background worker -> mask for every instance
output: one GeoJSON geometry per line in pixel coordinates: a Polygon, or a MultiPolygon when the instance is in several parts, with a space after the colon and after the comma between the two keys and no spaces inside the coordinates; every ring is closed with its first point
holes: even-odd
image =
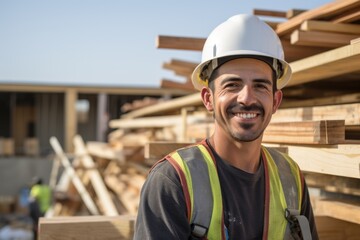
{"type": "Polygon", "coordinates": [[[36,240],[37,238],[38,228],[39,218],[45,216],[46,211],[50,208],[51,204],[51,198],[52,196],[50,187],[48,185],[44,184],[42,179],[38,177],[34,177],[32,181],[30,192],[29,201],[29,208],[30,216],[33,222],[33,229],[34,239],[36,240]]]}
{"type": "Polygon", "coordinates": [[[289,64],[285,62],[281,43],[275,32],[266,24],[255,16],[241,14],[232,17],[214,29],[207,39],[202,52],[202,62],[197,66],[192,75],[193,86],[200,91],[203,103],[207,110],[213,113],[215,124],[214,132],[211,137],[193,145],[176,151],[168,155],[153,167],[142,189],[141,197],[135,232],[135,239],[253,239],[318,239],[312,209],[306,184],[298,166],[289,156],[262,146],[263,133],[280,104],[282,99],[282,89],[292,76],[289,64]]]}

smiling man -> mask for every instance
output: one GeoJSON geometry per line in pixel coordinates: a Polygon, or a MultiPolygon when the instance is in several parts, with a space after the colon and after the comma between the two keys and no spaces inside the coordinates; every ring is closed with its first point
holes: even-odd
{"type": "Polygon", "coordinates": [[[292,76],[289,64],[285,61],[282,47],[279,38],[272,29],[256,17],[251,15],[237,15],[230,18],[213,30],[207,39],[202,52],[202,61],[195,69],[192,76],[194,87],[200,91],[204,106],[214,115],[215,128],[211,137],[191,146],[172,152],[153,167],[142,190],[138,216],[136,224],[135,239],[207,239],[215,240],[238,239],[318,239],[313,213],[306,184],[298,165],[287,155],[280,153],[273,149],[262,146],[263,133],[280,104],[282,99],[282,89],[292,76]]]}

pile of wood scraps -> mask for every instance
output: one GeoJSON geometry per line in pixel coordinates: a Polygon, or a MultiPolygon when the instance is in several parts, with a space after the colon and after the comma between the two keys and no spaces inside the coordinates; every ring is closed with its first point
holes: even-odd
{"type": "MultiPolygon", "coordinates": [[[[57,157],[54,161],[59,161],[54,166],[53,172],[57,172],[61,164],[63,172],[58,183],[55,187],[55,202],[52,210],[48,212],[48,217],[55,216],[103,215],[106,216],[116,216],[124,214],[134,215],[137,211],[141,186],[145,180],[146,175],[143,170],[140,170],[125,161],[127,156],[121,151],[117,151],[105,143],[90,142],[87,147],[80,136],[74,137],[75,154],[72,160],[64,153],[59,143],[55,137],[50,140],[57,157]]],[[[56,178],[56,174],[51,175],[56,178]]]]}

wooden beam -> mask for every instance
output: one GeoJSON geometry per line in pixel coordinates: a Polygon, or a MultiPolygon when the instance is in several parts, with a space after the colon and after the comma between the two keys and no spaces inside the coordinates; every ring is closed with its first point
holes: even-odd
{"type": "MultiPolygon", "coordinates": [[[[303,100],[298,100],[300,99],[293,100],[285,98],[283,98],[280,108],[282,109],[291,108],[295,108],[300,106],[303,107],[312,107],[328,105],[334,105],[343,104],[356,103],[360,102],[360,93],[355,93],[353,94],[344,94],[339,96],[335,96],[319,98],[315,98],[303,100]]],[[[283,94],[286,96],[286,93],[283,94]]]]}
{"type": "Polygon", "coordinates": [[[360,42],[353,44],[349,45],[332,50],[313,56],[300,60],[290,63],[293,73],[292,77],[290,81],[286,86],[293,86],[310,82],[320,80],[345,74],[354,72],[358,72],[360,69],[360,65],[358,64],[360,61],[360,42]]]}
{"type": "Polygon", "coordinates": [[[354,34],[360,35],[360,25],[356,24],[335,23],[326,21],[307,20],[302,23],[300,27],[300,30],[305,31],[319,31],[339,33],[354,34]]]}
{"type": "Polygon", "coordinates": [[[76,135],[73,140],[75,148],[75,154],[79,157],[82,164],[87,169],[86,171],[89,176],[92,185],[95,191],[99,201],[101,205],[101,209],[105,216],[115,216],[119,215],[119,214],[109,193],[106,186],[100,173],[96,167],[94,161],[89,155],[86,148],[83,140],[80,135],[76,135]]]}
{"type": "Polygon", "coordinates": [[[359,37],[359,35],[348,34],[332,33],[327,32],[307,31],[303,31],[295,30],[291,35],[291,44],[296,45],[307,46],[320,47],[335,48],[343,46],[350,44],[351,40],[352,40],[359,37]]]}
{"type": "MultiPolygon", "coordinates": [[[[321,47],[301,46],[295,46],[291,44],[289,40],[285,39],[281,39],[285,55],[286,61],[290,62],[320,53],[330,49],[330,48],[321,47]]],[[[186,45],[191,45],[194,41],[198,41],[202,42],[202,46],[201,44],[196,45],[197,47],[192,50],[202,51],[206,38],[202,38],[202,41],[198,38],[179,37],[163,36],[158,36],[158,39],[160,39],[160,42],[165,42],[164,47],[161,43],[158,48],[168,48],[180,50],[186,50],[186,45]],[[181,41],[178,40],[181,39],[181,41]]]]}
{"type": "Polygon", "coordinates": [[[352,103],[354,104],[330,105],[326,106],[308,107],[303,107],[284,109],[279,109],[276,113],[272,115],[271,123],[282,122],[309,121],[332,120],[345,120],[345,125],[360,125],[360,103],[352,103]]]}
{"type": "MultiPolygon", "coordinates": [[[[321,121],[286,122],[270,123],[264,133],[263,142],[268,143],[304,144],[337,144],[345,142],[345,129],[344,120],[319,120],[321,121]]],[[[205,123],[203,122],[188,125],[187,130],[187,141],[196,141],[211,136],[214,130],[214,123],[210,122],[205,123]]]]}
{"type": "Polygon", "coordinates": [[[360,0],[346,0],[344,1],[336,1],[325,4],[317,8],[312,9],[302,13],[294,17],[283,23],[279,24],[276,30],[277,34],[281,37],[291,32],[300,26],[303,22],[307,20],[331,18],[332,17],[340,14],[350,9],[357,8],[360,4],[360,0]]]}
{"type": "Polygon", "coordinates": [[[77,216],[67,217],[45,218],[40,218],[39,225],[39,240],[65,240],[74,239],[78,240],[101,239],[109,239],[128,240],[133,238],[135,225],[135,216],[122,215],[122,216],[113,217],[105,216],[77,216]]]}
{"type": "Polygon", "coordinates": [[[202,49],[205,42],[205,39],[201,38],[178,37],[168,36],[158,36],[156,42],[156,47],[159,48],[170,49],[187,50],[191,50],[198,51],[202,49]]]}
{"type": "Polygon", "coordinates": [[[50,143],[53,148],[53,149],[60,159],[62,164],[63,165],[65,169],[65,173],[70,177],[72,182],[77,190],[83,201],[86,207],[87,207],[91,214],[95,215],[99,215],[98,209],[82,182],[76,173],[69,160],[65,155],[56,137],[51,137],[50,139],[50,143]]]}
{"type": "Polygon", "coordinates": [[[201,97],[199,93],[195,93],[186,96],[173,99],[169,101],[163,102],[152,106],[146,107],[142,109],[136,110],[126,114],[123,114],[122,117],[124,119],[130,119],[139,117],[152,115],[156,114],[160,114],[166,112],[180,109],[181,107],[194,106],[202,106],[202,102],[201,97]]]}
{"type": "Polygon", "coordinates": [[[162,79],[161,82],[160,86],[163,88],[176,88],[180,89],[187,90],[190,92],[195,92],[198,90],[196,90],[191,82],[187,81],[185,83],[181,83],[177,81],[168,80],[166,79],[162,79]]]}
{"type": "Polygon", "coordinates": [[[65,150],[67,152],[73,152],[73,148],[72,141],[73,137],[77,134],[77,118],[76,103],[78,96],[78,92],[74,89],[68,89],[65,93],[65,97],[64,122],[65,126],[64,127],[64,132],[65,140],[64,138],[65,150]]]}
{"type": "Polygon", "coordinates": [[[309,10],[299,9],[291,9],[287,11],[286,14],[286,18],[289,19],[290,19],[304,12],[308,11],[309,10]]]}
{"type": "Polygon", "coordinates": [[[279,145],[275,144],[265,144],[271,147],[278,146],[287,147],[289,156],[295,160],[303,171],[307,172],[311,172],[334,175],[337,176],[350,177],[360,179],[359,164],[360,166],[360,145],[358,141],[353,144],[347,144],[331,145],[327,147],[315,145],[311,147],[307,146],[285,145],[283,144],[279,145]]]}
{"type": "Polygon", "coordinates": [[[351,222],[356,224],[360,224],[360,204],[354,201],[350,202],[351,201],[324,199],[317,199],[316,201],[315,199],[314,210],[314,214],[317,215],[326,216],[345,221],[351,222]]]}
{"type": "Polygon", "coordinates": [[[163,68],[169,70],[174,71],[175,74],[182,75],[186,75],[188,77],[192,75],[193,69],[186,67],[180,66],[165,62],[162,66],[163,68]]]}
{"type": "Polygon", "coordinates": [[[198,63],[192,62],[176,59],[171,59],[170,64],[175,65],[173,66],[185,67],[183,68],[193,69],[190,71],[192,71],[197,67],[198,63]]]}
{"type": "MultiPolygon", "coordinates": [[[[141,128],[139,129],[150,128],[159,128],[178,125],[182,123],[182,119],[181,115],[173,115],[169,116],[161,116],[147,117],[132,119],[123,119],[111,120],[109,124],[110,128],[130,129],[134,129],[141,128]]],[[[187,118],[187,123],[190,124],[197,122],[206,120],[208,116],[206,112],[201,112],[203,113],[192,114],[194,115],[189,115],[187,118]]]]}
{"type": "Polygon", "coordinates": [[[124,153],[111,147],[108,143],[102,142],[88,141],[86,144],[86,148],[88,153],[92,156],[93,156],[110,160],[115,160],[124,163],[125,159],[124,153]]]}
{"type": "Polygon", "coordinates": [[[345,139],[345,129],[344,120],[323,120],[321,121],[312,121],[280,123],[270,123],[266,129],[263,136],[263,142],[268,143],[280,143],[303,144],[335,144],[344,143],[345,139]]]}
{"type": "Polygon", "coordinates": [[[345,221],[329,217],[323,216],[316,216],[315,214],[315,220],[318,233],[319,237],[319,239],[334,240],[340,240],[338,239],[347,240],[354,240],[354,236],[360,236],[360,225],[358,224],[352,223],[346,220],[345,221]]]}
{"type": "Polygon", "coordinates": [[[145,145],[144,157],[148,159],[154,159],[159,160],[168,154],[180,148],[193,144],[194,143],[187,142],[183,143],[177,142],[150,142],[145,145]]]}
{"type": "Polygon", "coordinates": [[[355,22],[359,20],[360,20],[360,12],[358,8],[354,8],[332,19],[332,22],[337,23],[348,23],[355,22]]]}
{"type": "Polygon", "coordinates": [[[308,187],[319,188],[327,192],[336,193],[346,194],[349,195],[360,196],[360,183],[359,179],[352,178],[348,178],[336,176],[324,174],[310,173],[304,173],[304,176],[306,180],[306,183],[308,187]]]}
{"type": "Polygon", "coordinates": [[[253,12],[254,15],[260,16],[275,17],[282,18],[286,18],[286,12],[282,11],[269,10],[259,9],[254,9],[253,12]]]}

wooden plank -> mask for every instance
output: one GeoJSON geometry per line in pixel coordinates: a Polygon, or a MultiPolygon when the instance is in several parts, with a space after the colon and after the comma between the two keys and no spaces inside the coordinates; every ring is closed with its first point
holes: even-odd
{"type": "MultiPolygon", "coordinates": [[[[317,47],[305,46],[296,46],[292,45],[289,41],[285,39],[281,39],[285,55],[286,61],[290,62],[310,56],[329,50],[329,48],[321,47],[322,48],[317,47]]],[[[200,41],[198,38],[181,37],[163,36],[158,36],[159,42],[158,48],[168,48],[180,50],[186,50],[187,45],[191,45],[193,41],[200,41]],[[178,40],[181,39],[181,41],[178,40]]],[[[194,50],[202,51],[203,45],[198,44],[196,50],[194,44],[194,50]]],[[[204,37],[201,42],[204,44],[206,40],[204,37]]]]}
{"type": "Polygon", "coordinates": [[[304,12],[308,11],[309,10],[299,9],[291,9],[287,11],[286,14],[286,18],[289,19],[290,19],[304,12]]]}
{"type": "Polygon", "coordinates": [[[99,215],[98,209],[97,208],[94,202],[80,179],[76,173],[69,160],[65,155],[56,137],[51,137],[50,139],[50,143],[58,157],[60,158],[61,162],[65,169],[65,173],[70,177],[72,182],[77,190],[83,201],[86,207],[87,207],[91,214],[95,215],[99,215]]]}
{"type": "Polygon", "coordinates": [[[79,135],[75,135],[73,142],[75,147],[75,153],[80,159],[82,164],[87,170],[87,174],[89,175],[91,183],[101,204],[101,209],[105,216],[115,216],[119,215],[119,214],[113,202],[105,184],[102,177],[97,169],[93,160],[89,155],[85,146],[83,139],[79,135]]]}
{"type": "Polygon", "coordinates": [[[300,26],[304,21],[309,20],[321,19],[330,18],[340,14],[350,9],[356,8],[360,6],[360,0],[345,0],[343,1],[336,1],[325,4],[317,8],[312,9],[302,13],[294,17],[283,23],[279,24],[276,30],[277,34],[281,37],[291,32],[300,26]]]}
{"type": "MultiPolygon", "coordinates": [[[[142,128],[140,129],[147,128],[158,128],[171,126],[178,125],[182,123],[182,119],[181,115],[173,115],[171,116],[166,116],[148,117],[133,119],[123,119],[111,120],[109,124],[110,128],[118,128],[133,129],[142,128]]],[[[195,114],[188,116],[187,121],[188,125],[189,124],[206,120],[206,119],[208,115],[204,112],[200,112],[202,113],[195,114]]]]}
{"type": "Polygon", "coordinates": [[[199,93],[195,93],[189,95],[173,99],[172,100],[161,103],[141,109],[125,114],[121,115],[123,119],[130,119],[145,116],[157,114],[161,114],[167,112],[175,110],[177,110],[182,107],[193,106],[202,106],[202,102],[201,97],[199,93]]]}
{"type": "Polygon", "coordinates": [[[344,74],[356,72],[360,71],[360,65],[358,64],[360,61],[360,42],[353,44],[349,45],[325,52],[323,53],[290,63],[293,73],[292,77],[290,81],[286,87],[298,85],[313,81],[322,80],[327,78],[339,76],[344,74]]]}
{"type": "Polygon", "coordinates": [[[259,16],[275,17],[282,18],[286,18],[286,12],[282,11],[269,10],[261,9],[253,9],[253,14],[259,16]]]}
{"type": "Polygon", "coordinates": [[[323,216],[315,216],[315,220],[318,233],[319,237],[319,239],[334,240],[355,240],[359,235],[360,237],[360,226],[359,224],[355,224],[348,221],[344,221],[337,219],[329,217],[323,216]]]}
{"type": "Polygon", "coordinates": [[[184,37],[164,36],[158,36],[156,40],[156,47],[158,48],[173,49],[186,50],[190,50],[199,51],[199,49],[202,49],[205,42],[205,38],[194,38],[184,37]]]}
{"type": "Polygon", "coordinates": [[[358,202],[352,201],[324,199],[316,199],[313,208],[315,215],[319,215],[326,216],[345,221],[351,222],[356,224],[360,224],[360,205],[358,202]]]}
{"type": "MultiPolygon", "coordinates": [[[[333,105],[356,103],[360,102],[360,93],[355,93],[353,94],[343,94],[339,96],[335,96],[319,98],[313,97],[315,98],[310,99],[300,100],[298,99],[294,100],[286,98],[284,98],[280,106],[281,110],[288,108],[296,108],[300,106],[303,107],[312,107],[316,106],[333,105]]],[[[351,120],[352,118],[350,114],[351,120]]],[[[283,94],[286,95],[286,93],[283,94]]]]}
{"type": "Polygon", "coordinates": [[[345,120],[345,125],[360,125],[360,103],[352,103],[354,104],[330,105],[326,106],[308,107],[304,107],[284,109],[279,109],[276,113],[272,115],[271,123],[282,122],[309,121],[330,120],[345,120]]]}
{"type": "Polygon", "coordinates": [[[160,84],[161,88],[174,88],[186,90],[190,92],[194,92],[197,91],[194,87],[192,83],[188,81],[184,83],[179,83],[181,82],[171,80],[163,79],[162,79],[160,84]]]}
{"type": "MultiPolygon", "coordinates": [[[[332,120],[326,121],[323,120],[319,121],[291,122],[286,122],[270,123],[264,133],[263,142],[270,143],[304,144],[336,144],[345,142],[345,129],[344,120],[332,120]]],[[[214,130],[214,124],[209,122],[205,123],[195,123],[187,127],[187,141],[196,141],[211,136],[214,130]]]]}
{"type": "Polygon", "coordinates": [[[65,104],[64,115],[65,119],[64,120],[65,124],[64,129],[65,133],[64,131],[65,140],[64,138],[65,150],[67,152],[73,152],[73,148],[72,141],[73,137],[76,135],[77,131],[77,120],[76,103],[78,96],[78,94],[76,90],[71,88],[66,90],[65,95],[65,104]]]}
{"type": "Polygon", "coordinates": [[[343,46],[350,44],[351,40],[352,40],[359,37],[359,35],[348,34],[332,33],[327,32],[309,31],[303,31],[295,30],[291,35],[291,44],[296,45],[306,46],[325,47],[329,48],[327,47],[335,48],[343,46]]]}
{"type": "Polygon", "coordinates": [[[173,71],[176,75],[180,75],[188,77],[190,77],[192,73],[193,69],[181,66],[174,65],[170,63],[163,63],[162,67],[165,69],[173,71]]]}
{"type": "Polygon", "coordinates": [[[124,152],[113,148],[107,143],[102,142],[88,141],[86,144],[86,148],[88,153],[92,156],[103,158],[110,160],[115,160],[120,162],[124,164],[125,160],[124,152]]]}
{"type": "Polygon", "coordinates": [[[154,159],[158,160],[162,158],[168,154],[176,150],[177,149],[193,144],[194,143],[188,142],[165,142],[159,141],[157,142],[148,142],[145,146],[144,157],[150,159],[154,159]]]}
{"type": "Polygon", "coordinates": [[[266,129],[263,136],[263,142],[268,143],[280,143],[303,144],[335,144],[344,143],[345,139],[345,129],[344,120],[323,120],[321,121],[311,121],[280,123],[270,123],[266,129]]]}
{"type": "Polygon", "coordinates": [[[304,173],[304,176],[306,180],[306,183],[308,187],[319,188],[327,192],[344,194],[356,196],[360,196],[360,183],[359,179],[343,177],[336,176],[332,175],[312,173],[304,173]]]}
{"type": "Polygon", "coordinates": [[[360,38],[356,38],[356,39],[351,40],[350,44],[355,44],[360,42],[360,38]]]}
{"type": "Polygon", "coordinates": [[[360,25],[356,24],[335,23],[326,21],[321,21],[310,20],[303,22],[300,27],[300,30],[305,31],[319,31],[330,32],[339,33],[356,34],[360,34],[360,25]]]}
{"type": "Polygon", "coordinates": [[[332,22],[337,23],[348,23],[355,22],[359,20],[360,20],[360,10],[358,8],[354,8],[332,19],[332,22]]]}
{"type": "Polygon", "coordinates": [[[358,142],[353,144],[345,144],[333,145],[326,147],[313,145],[312,147],[306,146],[267,144],[265,145],[272,147],[277,146],[288,147],[288,153],[298,164],[303,171],[334,175],[339,176],[356,178],[360,179],[359,164],[360,166],[360,145],[358,142]]]}
{"type": "Polygon", "coordinates": [[[97,240],[101,239],[108,240],[112,239],[129,240],[133,238],[135,225],[135,221],[136,217],[134,216],[121,215],[116,217],[102,216],[79,216],[67,217],[45,218],[40,218],[39,227],[39,240],[67,240],[71,239],[82,240],[97,240]]]}

